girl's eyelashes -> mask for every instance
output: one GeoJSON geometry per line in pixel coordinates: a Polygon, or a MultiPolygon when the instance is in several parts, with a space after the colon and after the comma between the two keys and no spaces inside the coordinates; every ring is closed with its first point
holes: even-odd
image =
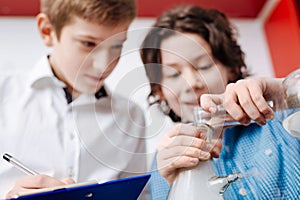
{"type": "Polygon", "coordinates": [[[178,72],[174,72],[176,73],[170,74],[166,77],[172,78],[176,78],[180,76],[180,73],[178,72]]]}
{"type": "Polygon", "coordinates": [[[176,66],[170,65],[164,65],[163,74],[164,77],[167,78],[174,79],[180,77],[182,74],[182,69],[186,67],[193,67],[195,71],[199,71],[199,72],[211,69],[215,64],[213,63],[215,62],[202,61],[200,63],[199,61],[197,65],[196,63],[193,65],[188,66],[174,65],[176,66]]]}
{"type": "Polygon", "coordinates": [[[168,78],[176,78],[180,76],[181,74],[180,70],[178,70],[171,66],[164,65],[162,70],[163,77],[168,78]]]}
{"type": "MultiPolygon", "coordinates": [[[[171,70],[174,72],[172,73],[166,73],[166,77],[171,78],[176,78],[180,76],[181,74],[181,72],[176,70],[171,70]]],[[[200,70],[207,70],[214,66],[214,63],[209,63],[211,64],[203,65],[198,66],[200,67],[195,67],[195,69],[199,71],[200,70]]]]}
{"type": "Polygon", "coordinates": [[[112,46],[112,49],[122,49],[123,48],[123,44],[116,44],[112,46]]]}
{"type": "Polygon", "coordinates": [[[198,70],[206,70],[210,68],[215,64],[213,63],[212,63],[205,65],[201,65],[195,68],[198,70]]]}

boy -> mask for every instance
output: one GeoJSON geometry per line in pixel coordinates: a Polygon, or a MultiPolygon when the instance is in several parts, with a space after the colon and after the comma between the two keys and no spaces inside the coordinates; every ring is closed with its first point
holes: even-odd
{"type": "Polygon", "coordinates": [[[126,39],[126,32],[136,13],[135,0],[108,0],[104,1],[96,0],[41,0],[41,12],[37,17],[38,30],[45,45],[53,47],[52,53],[42,58],[34,69],[27,74],[23,74],[15,77],[1,77],[0,84],[1,90],[0,111],[0,128],[0,154],[9,153],[43,175],[28,176],[24,178],[24,174],[4,161],[0,163],[0,190],[2,198],[9,190],[7,197],[19,195],[29,190],[71,183],[91,180],[106,181],[139,174],[146,172],[146,157],[141,153],[145,153],[144,130],[144,117],[141,110],[130,102],[106,90],[103,81],[114,69],[120,57],[123,43],[126,39]]]}

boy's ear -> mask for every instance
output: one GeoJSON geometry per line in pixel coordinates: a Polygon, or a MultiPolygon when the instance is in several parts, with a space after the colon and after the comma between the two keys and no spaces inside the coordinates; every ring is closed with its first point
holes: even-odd
{"type": "Polygon", "coordinates": [[[56,35],[55,31],[50,21],[48,16],[46,14],[42,13],[41,13],[36,16],[38,30],[44,43],[48,46],[52,46],[54,42],[56,35]]]}

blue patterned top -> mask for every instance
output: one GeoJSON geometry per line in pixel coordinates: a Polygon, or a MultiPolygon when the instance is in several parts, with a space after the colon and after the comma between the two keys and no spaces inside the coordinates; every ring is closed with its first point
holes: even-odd
{"type": "MultiPolygon", "coordinates": [[[[253,124],[246,127],[240,126],[228,129],[224,132],[223,148],[219,159],[215,159],[214,163],[216,174],[221,175],[227,175],[237,172],[241,172],[245,176],[240,180],[235,182],[228,188],[224,195],[224,199],[232,200],[235,199],[247,199],[251,200],[255,199],[264,200],[264,199],[289,200],[300,199],[300,140],[290,135],[282,126],[280,122],[276,120],[272,120],[264,126],[260,126],[253,124]]],[[[157,170],[153,170],[152,176],[150,180],[150,184],[151,198],[155,200],[162,200],[166,199],[170,187],[157,170]]],[[[156,169],[156,164],[154,161],[153,169],[156,169]]]]}

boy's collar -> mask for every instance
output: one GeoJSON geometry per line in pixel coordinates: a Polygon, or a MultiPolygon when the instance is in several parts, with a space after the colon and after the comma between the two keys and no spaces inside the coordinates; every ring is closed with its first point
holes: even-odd
{"type": "Polygon", "coordinates": [[[52,86],[65,87],[65,83],[64,83],[56,78],[53,73],[50,66],[47,56],[43,56],[38,62],[35,66],[31,72],[29,79],[30,86],[33,88],[40,89],[46,87],[52,86]]]}
{"type": "Polygon", "coordinates": [[[101,90],[98,90],[95,94],[96,99],[99,99],[103,97],[107,97],[108,95],[103,85],[100,89],[101,90]]]}
{"type": "MultiPolygon", "coordinates": [[[[51,68],[48,58],[48,56],[43,56],[36,65],[30,75],[29,80],[30,86],[33,88],[40,89],[46,87],[52,86],[57,87],[66,88],[66,84],[55,77],[55,76],[51,68]]],[[[95,98],[98,99],[108,96],[108,94],[103,85],[95,94],[95,98]]]]}
{"type": "MultiPolygon", "coordinates": [[[[103,98],[101,97],[106,97],[108,96],[106,91],[103,85],[95,94],[95,98],[98,99],[103,98]]],[[[66,99],[68,104],[72,103],[73,101],[72,95],[66,87],[63,88],[63,89],[65,93],[66,99]]]]}

